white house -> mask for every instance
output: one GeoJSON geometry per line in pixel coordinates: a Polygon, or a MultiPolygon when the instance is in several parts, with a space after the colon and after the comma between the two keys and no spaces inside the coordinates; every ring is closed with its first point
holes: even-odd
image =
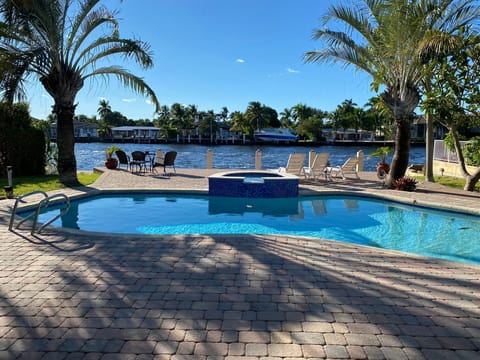
{"type": "Polygon", "coordinates": [[[122,126],[118,127],[113,127],[111,130],[113,140],[127,140],[137,142],[148,142],[160,139],[160,129],[155,127],[145,126],[122,126]]]}

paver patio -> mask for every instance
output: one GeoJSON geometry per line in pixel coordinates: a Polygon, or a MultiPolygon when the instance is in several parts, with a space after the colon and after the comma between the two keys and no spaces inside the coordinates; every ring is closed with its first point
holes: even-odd
{"type": "MultiPolygon", "coordinates": [[[[26,230],[8,231],[10,199],[0,202],[0,359],[293,359],[297,358],[360,359],[480,359],[480,267],[333,241],[316,241],[306,238],[246,235],[242,236],[131,236],[76,233],[50,228],[34,237],[26,230]]],[[[421,184],[417,193],[401,193],[383,189],[371,174],[361,174],[362,180],[317,184],[302,182],[303,191],[353,191],[407,198],[410,202],[442,204],[449,207],[466,207],[480,213],[480,195],[450,190],[437,185],[421,184]]],[[[158,189],[205,189],[207,170],[176,169],[180,173],[169,178],[130,174],[125,171],[107,171],[94,186],[103,189],[137,188],[158,189]]]]}

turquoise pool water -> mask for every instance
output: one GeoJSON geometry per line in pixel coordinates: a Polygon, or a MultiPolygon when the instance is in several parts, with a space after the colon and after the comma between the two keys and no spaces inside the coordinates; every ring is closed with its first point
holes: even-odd
{"type": "MultiPolygon", "coordinates": [[[[325,196],[271,199],[214,197],[199,195],[155,194],[136,194],[99,195],[72,201],[70,211],[53,225],[90,231],[116,233],[141,234],[274,234],[305,236],[335,240],[397,250],[451,260],[480,264],[480,217],[476,216],[403,205],[398,203],[361,197],[341,196],[325,196]]],[[[49,208],[40,215],[39,222],[45,222],[58,213],[59,209],[49,208]]]]}

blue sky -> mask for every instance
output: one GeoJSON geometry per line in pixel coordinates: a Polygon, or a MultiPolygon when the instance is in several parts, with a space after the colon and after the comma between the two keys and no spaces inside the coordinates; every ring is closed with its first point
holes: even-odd
{"type": "MultiPolygon", "coordinates": [[[[170,105],[176,102],[187,105],[194,104],[201,110],[213,110],[219,113],[224,105],[231,111],[244,111],[250,101],[258,101],[280,112],[301,102],[328,112],[345,100],[351,99],[360,106],[365,105],[369,98],[376,95],[370,89],[371,78],[366,74],[339,65],[325,64],[305,64],[301,58],[305,52],[317,48],[320,44],[311,39],[312,31],[320,25],[320,19],[334,1],[324,0],[105,0],[104,4],[110,9],[119,10],[120,36],[129,38],[136,37],[148,42],[154,55],[154,68],[144,71],[135,65],[117,59],[116,63],[143,77],[154,90],[162,105],[170,105]]],[[[107,84],[102,81],[87,82],[77,97],[77,114],[95,115],[101,98],[108,100],[113,111],[119,111],[131,119],[154,119],[154,108],[144,98],[129,90],[123,89],[113,77],[107,84]]],[[[51,111],[52,100],[40,86],[33,86],[28,93],[32,117],[45,118],[51,111]]]]}

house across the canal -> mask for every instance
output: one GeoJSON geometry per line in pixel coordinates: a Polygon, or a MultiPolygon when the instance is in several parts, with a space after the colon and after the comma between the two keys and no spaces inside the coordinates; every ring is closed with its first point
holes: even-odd
{"type": "Polygon", "coordinates": [[[149,126],[121,126],[119,127],[113,127],[111,130],[111,135],[113,140],[119,142],[131,142],[146,143],[155,142],[160,140],[160,129],[155,127],[149,126]]]}

